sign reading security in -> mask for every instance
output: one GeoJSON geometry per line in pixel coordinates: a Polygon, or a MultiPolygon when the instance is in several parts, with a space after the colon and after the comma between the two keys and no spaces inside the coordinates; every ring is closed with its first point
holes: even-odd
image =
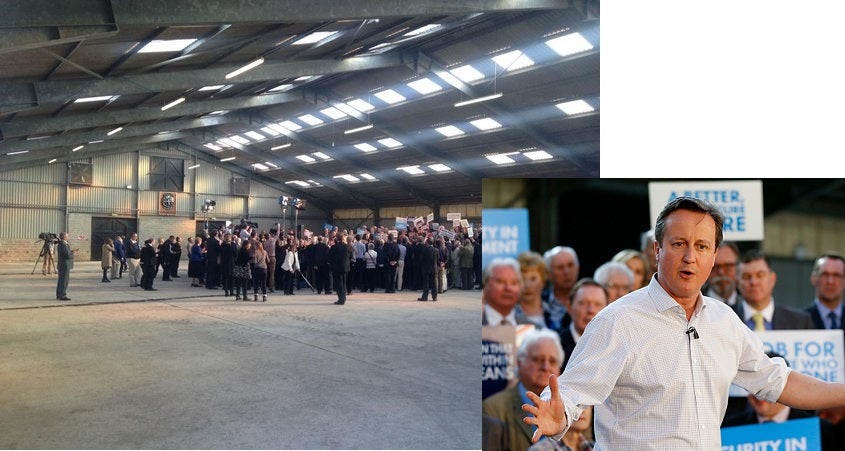
{"type": "Polygon", "coordinates": [[[722,212],[725,218],[723,229],[725,241],[760,241],[764,239],[763,218],[763,205],[762,182],[758,180],[749,181],[710,181],[666,182],[649,182],[650,215],[652,219],[652,228],[654,228],[657,216],[663,207],[673,199],[683,196],[692,197],[708,201],[716,205],[722,212]]]}

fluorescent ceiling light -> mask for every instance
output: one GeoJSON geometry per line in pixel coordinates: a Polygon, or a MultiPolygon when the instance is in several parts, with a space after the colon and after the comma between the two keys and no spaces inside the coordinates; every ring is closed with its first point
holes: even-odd
{"type": "Polygon", "coordinates": [[[268,161],[269,162],[265,162],[265,164],[271,167],[275,168],[279,168],[279,166],[273,163],[268,161]]]}
{"type": "Polygon", "coordinates": [[[396,43],[388,42],[384,42],[386,43],[381,43],[369,48],[368,51],[372,51],[390,46],[396,45],[394,44],[396,43]]]}
{"type": "Polygon", "coordinates": [[[210,149],[215,151],[219,151],[223,149],[222,148],[212,143],[207,143],[203,145],[210,149]]]}
{"type": "Polygon", "coordinates": [[[355,182],[360,181],[360,179],[350,174],[344,174],[342,175],[335,176],[332,178],[341,178],[351,182],[355,182]]]}
{"type": "Polygon", "coordinates": [[[394,104],[406,100],[406,98],[397,92],[392,89],[386,89],[386,90],[373,94],[388,104],[394,104]]]}
{"type": "Polygon", "coordinates": [[[593,45],[583,37],[583,36],[576,32],[549,40],[545,42],[546,44],[561,56],[566,56],[588,50],[592,49],[593,45]]]}
{"type": "Polygon", "coordinates": [[[26,137],[26,139],[27,141],[32,140],[37,140],[51,137],[53,135],[43,135],[41,136],[30,136],[26,137]]]}
{"type": "Polygon", "coordinates": [[[347,102],[347,104],[356,110],[360,112],[366,112],[374,109],[374,106],[367,102],[361,99],[357,99],[347,102]]]}
{"type": "Polygon", "coordinates": [[[207,114],[207,116],[222,115],[227,113],[229,111],[227,110],[215,110],[217,111],[213,111],[207,114]]]}
{"type": "Polygon", "coordinates": [[[471,121],[469,122],[476,127],[481,130],[488,130],[498,128],[500,128],[502,125],[493,119],[491,118],[484,118],[480,119],[471,121]]]}
{"type": "Polygon", "coordinates": [[[24,150],[22,151],[9,152],[5,155],[10,155],[8,156],[15,155],[24,154],[29,152],[28,150],[24,150]]]}
{"type": "Polygon", "coordinates": [[[448,126],[441,127],[434,129],[438,132],[447,137],[450,137],[465,134],[462,130],[454,126],[450,125],[448,126]]]}
{"type": "Polygon", "coordinates": [[[336,31],[321,31],[312,33],[298,40],[293,42],[292,45],[298,45],[311,44],[322,40],[338,32],[336,31]]]}
{"type": "Polygon", "coordinates": [[[238,143],[243,144],[249,144],[250,142],[251,141],[239,135],[233,135],[228,138],[238,143]]]}
{"type": "Polygon", "coordinates": [[[293,80],[294,82],[301,81],[305,81],[310,79],[314,77],[315,76],[308,75],[306,76],[302,76],[297,78],[293,80]]]}
{"type": "Polygon", "coordinates": [[[594,111],[594,109],[591,105],[586,102],[582,100],[576,100],[558,104],[555,106],[568,115],[572,115],[590,112],[594,111]]]}
{"type": "Polygon", "coordinates": [[[306,115],[299,116],[298,119],[310,125],[315,126],[323,123],[325,122],[311,114],[304,114],[306,115]]]}
{"type": "Polygon", "coordinates": [[[91,102],[106,101],[116,96],[106,95],[108,96],[101,96],[87,97],[79,98],[74,101],[74,103],[80,103],[91,102]]]}
{"type": "Polygon", "coordinates": [[[200,167],[200,164],[195,164],[193,165],[188,167],[187,169],[189,170],[194,169],[200,167]]]}
{"type": "Polygon", "coordinates": [[[441,26],[440,24],[429,24],[427,25],[426,25],[411,31],[405,34],[404,36],[415,36],[428,32],[441,26]]]}
{"type": "Polygon", "coordinates": [[[218,90],[224,87],[226,85],[214,85],[210,86],[205,86],[199,89],[199,91],[207,91],[218,90]]]}
{"type": "Polygon", "coordinates": [[[294,131],[299,130],[303,127],[289,120],[284,120],[286,121],[280,122],[277,124],[291,131],[294,131]]]}
{"type": "Polygon", "coordinates": [[[442,172],[451,170],[451,168],[441,163],[436,163],[438,164],[429,165],[429,167],[433,170],[438,172],[442,172]]]}
{"type": "Polygon", "coordinates": [[[422,174],[424,174],[424,171],[420,170],[418,165],[414,166],[409,166],[401,167],[397,168],[397,170],[401,170],[413,175],[422,174]]]}
{"type": "Polygon", "coordinates": [[[73,152],[77,151],[83,148],[84,146],[85,145],[80,145],[72,149],[73,152]]]}
{"type": "Polygon", "coordinates": [[[311,179],[310,179],[307,181],[313,185],[317,186],[321,186],[320,183],[317,182],[311,179]]]}
{"type": "Polygon", "coordinates": [[[513,51],[498,55],[492,58],[493,61],[503,69],[507,71],[511,71],[534,65],[534,61],[529,58],[519,50],[513,50],[513,51]]]}
{"type": "Polygon", "coordinates": [[[351,129],[344,130],[344,134],[350,134],[370,129],[374,127],[371,123],[367,125],[351,129]]]}
{"type": "Polygon", "coordinates": [[[118,127],[112,130],[107,133],[107,136],[110,136],[123,130],[123,127],[118,127]]]}
{"type": "Polygon", "coordinates": [[[528,158],[532,160],[540,160],[551,159],[554,157],[547,152],[542,150],[538,150],[536,151],[524,152],[523,155],[528,158]]]}
{"type": "Polygon", "coordinates": [[[327,160],[331,158],[329,156],[322,152],[314,152],[313,155],[324,160],[327,160]]]}
{"type": "Polygon", "coordinates": [[[468,83],[474,81],[484,78],[484,75],[472,66],[470,65],[466,65],[450,70],[450,72],[461,80],[468,83]]]}
{"type": "Polygon", "coordinates": [[[51,164],[57,161],[57,160],[58,159],[54,158],[50,160],[49,159],[48,164],[51,164]]]}
{"type": "Polygon", "coordinates": [[[257,169],[262,170],[268,170],[269,168],[263,164],[259,163],[253,163],[252,166],[257,169]]]}
{"type": "Polygon", "coordinates": [[[393,138],[386,138],[378,140],[378,142],[389,148],[398,147],[403,145],[402,143],[397,140],[393,138]]]}
{"type": "Polygon", "coordinates": [[[314,158],[308,155],[300,155],[295,158],[297,158],[301,160],[301,161],[308,162],[308,163],[316,161],[314,158]]]}
{"type": "Polygon", "coordinates": [[[373,176],[367,173],[362,173],[360,174],[364,179],[371,180],[376,180],[376,177],[373,176]]]}
{"type": "Polygon", "coordinates": [[[89,144],[92,144],[101,143],[105,141],[103,140],[92,140],[94,141],[89,141],[88,145],[89,144]]]}
{"type": "Polygon", "coordinates": [[[360,150],[366,152],[371,152],[377,150],[377,148],[367,143],[360,143],[353,146],[360,150]]]}
{"type": "Polygon", "coordinates": [[[263,135],[255,131],[249,131],[245,133],[245,135],[257,141],[260,141],[266,139],[266,136],[263,135]]]}
{"type": "Polygon", "coordinates": [[[286,143],[278,146],[271,147],[271,151],[273,150],[277,150],[289,147],[293,144],[290,143],[286,143]]]}
{"type": "Polygon", "coordinates": [[[496,99],[502,97],[503,93],[499,93],[490,95],[459,102],[454,104],[455,107],[460,107],[472,104],[486,101],[496,99]]]}
{"type": "Polygon", "coordinates": [[[281,84],[269,90],[269,92],[276,92],[285,91],[290,89],[294,86],[291,84],[281,84]]]}
{"type": "Polygon", "coordinates": [[[323,114],[335,120],[340,119],[347,116],[347,114],[334,107],[329,107],[319,111],[323,114]]]}
{"type": "Polygon", "coordinates": [[[292,181],[284,182],[287,184],[295,184],[302,187],[309,187],[311,186],[307,183],[303,181],[299,180],[296,180],[292,181]]]}
{"type": "Polygon", "coordinates": [[[428,78],[424,78],[406,84],[421,94],[425,95],[437,91],[442,90],[442,87],[428,78]]]}
{"type": "Polygon", "coordinates": [[[172,52],[176,52],[181,51],[196,41],[196,39],[173,39],[171,40],[153,40],[139,50],[138,53],[172,52]]]}
{"type": "Polygon", "coordinates": [[[233,157],[229,157],[220,159],[220,162],[225,162],[230,161],[235,159],[237,157],[231,156],[233,157]]]}
{"type": "Polygon", "coordinates": [[[266,126],[262,128],[261,127],[261,131],[271,136],[277,136],[282,133],[278,131],[269,126],[266,126]]]}
{"type": "Polygon", "coordinates": [[[499,165],[513,163],[516,161],[510,158],[508,154],[495,154],[493,155],[487,155],[486,158],[494,163],[499,165]]]}
{"type": "Polygon", "coordinates": [[[161,107],[161,111],[164,111],[185,101],[185,97],[181,97],[161,107]]]}
{"type": "Polygon", "coordinates": [[[236,70],[226,74],[225,78],[228,79],[232,78],[243,73],[260,65],[264,63],[264,58],[259,58],[255,60],[236,70]]]}

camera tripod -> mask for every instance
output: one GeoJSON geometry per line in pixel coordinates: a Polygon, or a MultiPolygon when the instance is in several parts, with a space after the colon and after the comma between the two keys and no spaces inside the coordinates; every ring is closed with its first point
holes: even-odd
{"type": "Polygon", "coordinates": [[[43,241],[43,245],[34,265],[31,275],[34,274],[40,260],[43,256],[44,259],[42,271],[45,276],[48,272],[53,273],[57,273],[54,260],[50,248],[50,240],[38,240],[43,241]]]}

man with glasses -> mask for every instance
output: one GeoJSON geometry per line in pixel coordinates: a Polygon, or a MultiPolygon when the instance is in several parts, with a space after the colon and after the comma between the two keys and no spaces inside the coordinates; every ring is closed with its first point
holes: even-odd
{"type": "Polygon", "coordinates": [[[843,314],[842,301],[845,288],[845,257],[837,253],[827,253],[816,259],[812,272],[810,280],[815,289],[815,298],[813,304],[804,310],[810,314],[816,329],[843,329],[843,314]]]}
{"type": "Polygon", "coordinates": [[[737,302],[738,297],[737,284],[737,267],[740,253],[737,245],[732,242],[724,242],[718,247],[713,268],[703,291],[706,296],[721,300],[733,307],[737,302]]]}

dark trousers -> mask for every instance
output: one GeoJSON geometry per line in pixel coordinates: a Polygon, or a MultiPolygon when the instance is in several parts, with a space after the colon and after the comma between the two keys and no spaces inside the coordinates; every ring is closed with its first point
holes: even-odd
{"type": "Polygon", "coordinates": [[[364,283],[365,263],[363,258],[361,259],[356,259],[354,263],[353,271],[354,275],[353,277],[354,281],[353,284],[355,288],[364,289],[364,283]]]}
{"type": "Polygon", "coordinates": [[[331,286],[329,283],[329,277],[330,275],[327,268],[318,266],[315,271],[315,288],[319,294],[325,290],[326,294],[331,294],[331,286]]]}
{"type": "Polygon", "coordinates": [[[234,287],[236,296],[242,296],[243,299],[246,300],[249,286],[250,284],[250,279],[242,278],[236,278],[234,287]]]}
{"type": "Polygon", "coordinates": [[[219,269],[219,265],[215,262],[207,262],[206,267],[205,280],[205,284],[207,288],[216,288],[218,283],[219,269]]]}
{"type": "Polygon", "coordinates": [[[174,256],[174,257],[169,266],[170,272],[169,276],[172,277],[177,277],[178,275],[178,271],[179,265],[181,258],[180,256],[174,256]]]}
{"type": "Polygon", "coordinates": [[[462,289],[469,290],[473,289],[473,268],[461,267],[462,283],[462,289]]]}
{"type": "Polygon", "coordinates": [[[260,290],[262,294],[267,295],[267,286],[266,282],[267,278],[267,268],[255,267],[253,269],[253,291],[256,295],[260,290]]]}
{"type": "Polygon", "coordinates": [[[234,277],[230,274],[225,274],[225,273],[221,276],[222,280],[222,284],[225,291],[230,293],[234,293],[234,277]]]}
{"type": "Polygon", "coordinates": [[[67,289],[69,281],[70,269],[68,268],[64,268],[62,269],[58,269],[58,278],[56,294],[57,300],[67,296],[67,289]]]}
{"type": "Polygon", "coordinates": [[[385,283],[386,292],[394,292],[396,287],[396,266],[392,266],[388,263],[385,268],[385,272],[386,276],[385,283]]]}
{"type": "Polygon", "coordinates": [[[171,274],[172,268],[171,270],[172,265],[170,261],[166,261],[161,264],[163,276],[162,279],[163,281],[167,281],[171,280],[171,274]]]}
{"type": "Polygon", "coordinates": [[[142,266],[142,274],[140,286],[144,289],[151,289],[153,286],[153,281],[155,277],[155,267],[146,266],[142,266]]]}
{"type": "Polygon", "coordinates": [[[347,273],[343,272],[333,272],[334,288],[338,298],[338,302],[345,303],[347,294],[347,287],[346,285],[347,273]]]}
{"type": "Polygon", "coordinates": [[[294,272],[282,270],[282,288],[285,294],[291,295],[294,294],[295,283],[296,275],[294,272]]]}
{"type": "Polygon", "coordinates": [[[374,291],[375,286],[376,282],[376,268],[366,268],[365,271],[365,285],[362,291],[370,291],[370,292],[374,291]]]}
{"type": "Polygon", "coordinates": [[[421,298],[424,300],[428,300],[429,291],[431,291],[432,299],[435,300],[437,299],[437,291],[435,283],[435,273],[428,272],[421,274],[421,278],[423,287],[423,293],[421,298]]]}

